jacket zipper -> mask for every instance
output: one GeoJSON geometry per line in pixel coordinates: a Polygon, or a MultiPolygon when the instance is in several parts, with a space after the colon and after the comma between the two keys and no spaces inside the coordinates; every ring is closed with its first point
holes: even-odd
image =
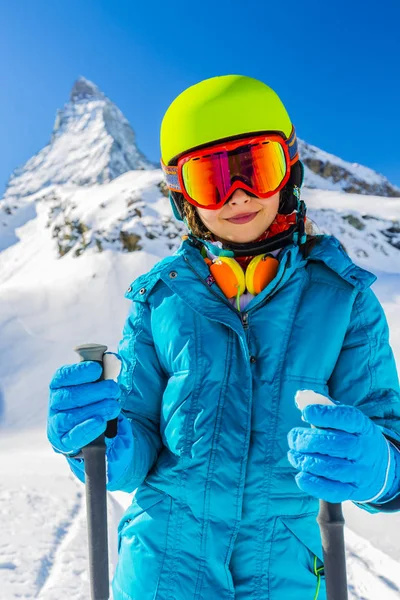
{"type": "MultiPolygon", "coordinates": [[[[259,308],[260,308],[265,305],[268,300],[273,296],[276,290],[283,278],[287,268],[286,264],[283,270],[282,275],[278,282],[276,284],[273,290],[265,297],[263,301],[258,307],[259,308]]],[[[249,321],[248,316],[251,311],[255,309],[253,308],[248,311],[243,312],[239,313],[241,318],[242,324],[244,330],[247,330],[249,326],[249,321]]]]}
{"type": "Polygon", "coordinates": [[[248,329],[248,313],[246,312],[241,312],[240,315],[242,323],[243,329],[246,330],[248,329]]]}

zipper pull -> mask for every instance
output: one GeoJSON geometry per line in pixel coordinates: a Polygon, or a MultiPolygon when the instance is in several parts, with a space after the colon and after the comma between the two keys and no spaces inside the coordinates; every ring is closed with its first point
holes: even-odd
{"type": "Polygon", "coordinates": [[[245,330],[248,329],[248,313],[246,312],[242,313],[241,314],[241,319],[243,327],[245,330]]]}

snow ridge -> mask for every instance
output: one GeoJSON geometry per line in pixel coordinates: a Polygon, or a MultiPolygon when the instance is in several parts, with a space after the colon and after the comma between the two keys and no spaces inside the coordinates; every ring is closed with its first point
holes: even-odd
{"type": "Polygon", "coordinates": [[[353,193],[392,197],[400,197],[400,189],[390,183],[386,177],[367,167],[354,163],[348,162],[334,155],[324,151],[299,139],[299,154],[305,168],[305,174],[304,183],[306,187],[348,192],[353,193]]]}

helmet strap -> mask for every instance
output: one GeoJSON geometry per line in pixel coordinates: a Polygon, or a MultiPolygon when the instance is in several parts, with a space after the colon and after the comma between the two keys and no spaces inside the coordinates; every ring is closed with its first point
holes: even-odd
{"type": "Polygon", "coordinates": [[[174,195],[170,190],[169,192],[169,199],[172,210],[175,218],[179,221],[184,221],[184,215],[182,209],[174,195]]]}

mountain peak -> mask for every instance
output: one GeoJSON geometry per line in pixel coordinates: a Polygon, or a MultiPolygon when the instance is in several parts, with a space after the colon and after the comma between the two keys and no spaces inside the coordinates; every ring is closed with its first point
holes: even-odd
{"type": "Polygon", "coordinates": [[[151,170],[157,167],[138,150],[133,129],[118,107],[92,82],[81,76],[75,82],[72,88],[69,102],[57,112],[50,142],[41,150],[24,164],[12,173],[4,197],[25,197],[52,185],[67,185],[80,186],[100,184],[109,182],[130,170],[151,170]]]}
{"type": "Polygon", "coordinates": [[[71,102],[75,102],[84,99],[92,98],[93,99],[104,99],[104,95],[94,83],[82,76],[75,81],[70,94],[70,98],[71,102]]]}

